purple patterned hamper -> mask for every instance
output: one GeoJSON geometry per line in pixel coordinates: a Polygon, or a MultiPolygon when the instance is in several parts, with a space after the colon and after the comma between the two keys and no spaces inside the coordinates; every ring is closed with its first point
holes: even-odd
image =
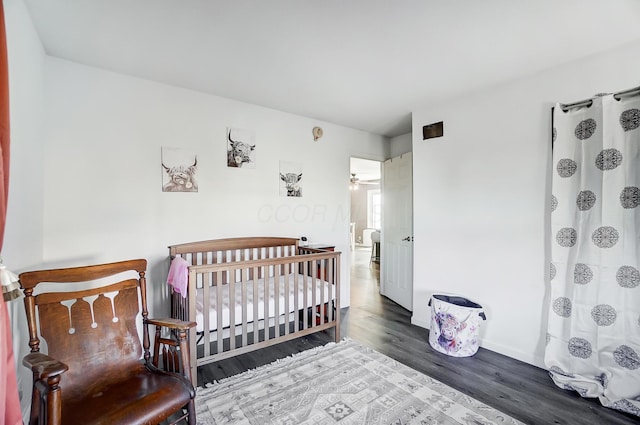
{"type": "Polygon", "coordinates": [[[429,336],[429,344],[437,351],[455,357],[466,357],[474,355],[479,348],[478,336],[481,319],[486,320],[482,306],[466,298],[453,295],[433,294],[429,302],[432,314],[429,336]]]}

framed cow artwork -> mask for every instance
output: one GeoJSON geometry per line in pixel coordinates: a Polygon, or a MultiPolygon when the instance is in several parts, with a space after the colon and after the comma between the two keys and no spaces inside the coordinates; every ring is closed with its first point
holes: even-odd
{"type": "Polygon", "coordinates": [[[279,179],[280,189],[280,195],[290,197],[302,197],[302,179],[303,175],[302,170],[302,165],[298,163],[284,161],[280,161],[279,179]]]}
{"type": "Polygon", "coordinates": [[[255,135],[253,131],[234,128],[227,128],[227,166],[231,168],[255,168],[256,164],[256,160],[255,158],[256,152],[255,135]]]}
{"type": "Polygon", "coordinates": [[[162,180],[162,192],[198,192],[198,184],[196,179],[197,165],[197,155],[190,150],[177,148],[162,147],[161,152],[162,180]]]}

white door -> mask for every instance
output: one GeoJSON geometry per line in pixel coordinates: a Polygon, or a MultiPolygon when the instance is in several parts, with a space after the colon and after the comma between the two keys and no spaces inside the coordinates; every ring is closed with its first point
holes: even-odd
{"type": "Polygon", "coordinates": [[[406,309],[412,311],[413,279],[413,258],[412,175],[412,152],[384,161],[383,176],[383,227],[381,237],[381,294],[389,298],[406,309]]]}

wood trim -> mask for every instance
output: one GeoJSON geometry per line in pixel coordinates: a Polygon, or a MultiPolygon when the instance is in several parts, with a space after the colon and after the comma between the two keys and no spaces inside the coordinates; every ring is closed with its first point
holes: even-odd
{"type": "Polygon", "coordinates": [[[19,277],[21,285],[24,289],[31,289],[41,282],[60,283],[71,283],[104,278],[123,271],[124,270],[134,270],[140,273],[145,273],[148,262],[144,259],[132,260],[109,263],[102,265],[92,265],[92,266],[45,270],[21,273],[19,277]]]}
{"type": "Polygon", "coordinates": [[[326,323],[326,324],[308,328],[297,332],[281,336],[277,339],[272,338],[270,339],[243,347],[239,347],[232,351],[227,351],[213,355],[207,358],[201,358],[197,359],[197,366],[200,366],[236,356],[242,354],[254,351],[263,348],[271,346],[287,341],[321,331],[333,328],[335,325],[332,323],[326,323]]]}
{"type": "Polygon", "coordinates": [[[169,246],[171,256],[173,257],[178,254],[188,253],[196,251],[207,251],[205,252],[257,248],[295,245],[297,248],[299,241],[297,238],[276,237],[240,237],[236,238],[231,238],[193,242],[173,245],[169,246]]]}

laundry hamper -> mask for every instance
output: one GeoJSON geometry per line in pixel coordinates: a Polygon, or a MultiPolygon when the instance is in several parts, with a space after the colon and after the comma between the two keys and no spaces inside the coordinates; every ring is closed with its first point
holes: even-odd
{"type": "Polygon", "coordinates": [[[466,357],[474,355],[479,348],[478,337],[481,320],[486,320],[482,306],[464,297],[453,295],[433,294],[429,302],[431,309],[431,322],[429,336],[429,343],[435,350],[450,356],[459,357],[466,357]]]}

